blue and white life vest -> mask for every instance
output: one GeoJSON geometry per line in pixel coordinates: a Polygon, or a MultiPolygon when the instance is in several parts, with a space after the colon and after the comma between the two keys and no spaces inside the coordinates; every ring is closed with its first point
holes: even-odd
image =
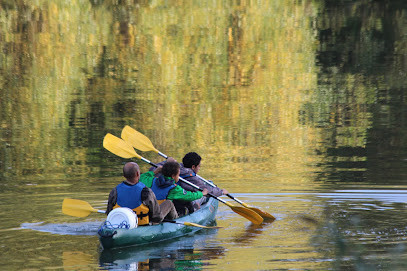
{"type": "Polygon", "coordinates": [[[139,182],[134,185],[130,185],[123,182],[116,186],[117,194],[117,200],[116,205],[112,208],[125,207],[130,208],[137,214],[138,218],[138,225],[144,225],[149,224],[149,219],[148,215],[149,209],[147,206],[142,203],[141,196],[141,192],[145,186],[143,183],[139,182]]]}

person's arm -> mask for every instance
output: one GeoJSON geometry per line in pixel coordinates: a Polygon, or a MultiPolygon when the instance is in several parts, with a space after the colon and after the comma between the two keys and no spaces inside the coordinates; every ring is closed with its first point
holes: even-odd
{"type": "Polygon", "coordinates": [[[149,188],[151,188],[154,177],[154,172],[152,171],[148,171],[148,172],[141,174],[140,177],[139,181],[146,185],[149,188]]]}
{"type": "Polygon", "coordinates": [[[151,189],[147,187],[144,187],[141,193],[141,199],[144,205],[146,205],[149,209],[149,218],[151,222],[155,223],[159,223],[163,220],[163,216],[162,216],[160,207],[155,195],[151,189]]]}
{"type": "Polygon", "coordinates": [[[106,212],[105,212],[107,216],[111,211],[112,211],[114,206],[116,205],[117,201],[117,190],[115,187],[114,190],[113,188],[109,194],[108,202],[106,212]]]}
{"type": "Polygon", "coordinates": [[[214,187],[206,183],[205,182],[204,187],[208,189],[209,193],[217,197],[219,197],[227,193],[227,191],[218,187],[214,187]]]}
{"type": "MultiPolygon", "coordinates": [[[[178,185],[185,189],[185,190],[194,192],[199,191],[199,190],[180,180],[179,179],[178,185]]],[[[198,177],[194,176],[190,177],[184,177],[184,179],[200,187],[200,181],[198,177]]]]}
{"type": "MultiPolygon", "coordinates": [[[[162,166],[167,162],[178,162],[172,157],[168,157],[167,160],[162,161],[156,164],[156,165],[161,166],[162,166]]],[[[149,171],[153,171],[157,168],[153,166],[154,167],[150,167],[149,170],[149,171]]]]}
{"type": "MultiPolygon", "coordinates": [[[[166,160],[163,161],[158,163],[155,165],[162,166],[168,161],[166,160]]],[[[151,168],[150,166],[149,171],[151,171],[151,172],[155,170],[157,168],[154,166],[152,167],[151,168]]]]}
{"type": "Polygon", "coordinates": [[[202,197],[203,195],[204,194],[200,191],[192,192],[193,191],[188,191],[182,188],[181,186],[177,185],[172,189],[171,189],[167,197],[167,199],[174,200],[193,201],[202,197]]]}

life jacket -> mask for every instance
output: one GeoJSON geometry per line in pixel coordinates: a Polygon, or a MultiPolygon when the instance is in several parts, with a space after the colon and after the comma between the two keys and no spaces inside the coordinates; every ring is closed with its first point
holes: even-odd
{"type": "Polygon", "coordinates": [[[155,177],[153,180],[151,189],[154,193],[159,204],[160,204],[166,200],[169,193],[171,189],[172,189],[177,186],[175,185],[173,179],[169,178],[166,178],[162,175],[158,176],[160,177],[155,177]]]}
{"type": "Polygon", "coordinates": [[[134,185],[130,185],[123,182],[116,186],[117,194],[117,202],[113,209],[120,207],[126,207],[131,209],[137,214],[138,220],[138,225],[144,225],[149,224],[149,218],[148,214],[149,212],[149,208],[141,202],[141,192],[145,185],[140,182],[134,185]]]}

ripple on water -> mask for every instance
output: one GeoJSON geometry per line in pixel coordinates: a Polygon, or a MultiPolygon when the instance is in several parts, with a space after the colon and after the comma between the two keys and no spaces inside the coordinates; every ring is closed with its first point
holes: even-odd
{"type": "Polygon", "coordinates": [[[27,229],[44,232],[55,234],[66,235],[96,235],[98,229],[102,222],[100,221],[91,221],[89,222],[75,223],[53,224],[52,223],[48,224],[43,224],[43,222],[31,223],[22,223],[21,226],[22,229],[27,229]]]}

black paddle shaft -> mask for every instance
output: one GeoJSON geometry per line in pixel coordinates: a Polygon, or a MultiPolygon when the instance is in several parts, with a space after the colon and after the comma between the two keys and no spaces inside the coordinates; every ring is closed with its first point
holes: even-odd
{"type": "MultiPolygon", "coordinates": [[[[192,183],[186,180],[181,177],[179,177],[180,180],[189,185],[197,189],[202,192],[203,190],[203,189],[192,183]]],[[[158,165],[148,160],[143,157],[140,159],[156,168],[158,167],[158,165]]],[[[210,193],[208,193],[209,196],[214,198],[224,203],[226,202],[210,193]]]]}

